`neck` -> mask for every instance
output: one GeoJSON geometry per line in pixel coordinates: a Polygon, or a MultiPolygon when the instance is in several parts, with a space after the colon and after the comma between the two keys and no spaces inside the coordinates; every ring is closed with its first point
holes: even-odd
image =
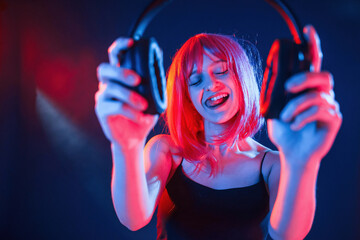
{"type": "Polygon", "coordinates": [[[221,124],[210,122],[204,119],[204,133],[206,142],[211,143],[215,142],[213,140],[213,139],[223,134],[227,128],[232,124],[228,123],[223,123],[221,124]]]}
{"type": "Polygon", "coordinates": [[[212,150],[216,157],[217,156],[224,156],[228,154],[229,152],[236,153],[252,151],[254,148],[254,140],[250,138],[242,139],[236,139],[230,140],[227,142],[219,144],[214,143],[213,139],[218,136],[224,133],[225,129],[227,129],[230,125],[231,127],[231,123],[226,123],[220,124],[214,123],[204,120],[204,135],[205,139],[208,144],[208,148],[212,150]]]}

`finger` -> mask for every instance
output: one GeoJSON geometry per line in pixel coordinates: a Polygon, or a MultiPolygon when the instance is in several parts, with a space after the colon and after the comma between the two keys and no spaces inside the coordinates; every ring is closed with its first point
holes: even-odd
{"type": "Polygon", "coordinates": [[[115,40],[108,49],[109,60],[110,64],[115,66],[119,66],[119,64],[118,55],[120,51],[128,48],[132,46],[134,42],[134,40],[130,38],[119,38],[115,40]]]}
{"type": "Polygon", "coordinates": [[[115,101],[101,97],[100,97],[95,106],[95,110],[96,114],[101,121],[106,123],[106,119],[111,116],[122,116],[132,121],[136,122],[143,121],[142,118],[145,114],[123,102],[119,101],[115,101]]]}
{"type": "Polygon", "coordinates": [[[147,108],[148,104],[145,98],[143,97],[139,94],[120,85],[115,83],[109,82],[106,89],[103,93],[104,97],[105,100],[118,101],[124,102],[132,107],[136,108],[138,110],[143,111],[147,108]]]}
{"type": "Polygon", "coordinates": [[[148,104],[145,98],[144,98],[139,94],[135,92],[116,84],[117,83],[110,83],[106,84],[101,82],[99,82],[99,89],[95,94],[95,103],[97,107],[101,102],[122,102],[127,104],[140,111],[143,111],[147,108],[148,104]]]}
{"type": "Polygon", "coordinates": [[[128,119],[136,123],[140,124],[141,127],[143,123],[144,124],[148,124],[152,121],[154,117],[156,118],[159,116],[157,115],[154,116],[149,114],[144,114],[144,113],[135,109],[134,109],[127,104],[123,103],[120,108],[120,113],[119,115],[128,119]]]}
{"type": "Polygon", "coordinates": [[[289,92],[293,93],[297,93],[307,89],[312,89],[320,91],[329,92],[332,90],[334,83],[333,77],[331,73],[327,72],[322,72],[317,73],[313,72],[299,73],[294,75],[287,80],[285,84],[285,89],[289,92]]]}
{"type": "Polygon", "coordinates": [[[282,111],[280,115],[281,120],[286,122],[290,122],[291,121],[299,114],[307,109],[311,108],[313,106],[318,106],[331,108],[335,111],[336,107],[335,101],[330,94],[327,94],[323,92],[320,93],[316,92],[308,92],[310,93],[305,93],[291,100],[285,107],[282,111]]]}
{"type": "Polygon", "coordinates": [[[106,84],[105,84],[101,82],[99,82],[98,86],[98,90],[95,94],[95,104],[99,101],[99,97],[100,99],[103,95],[103,93],[106,89],[106,84]]]}
{"type": "Polygon", "coordinates": [[[101,119],[105,118],[110,115],[114,115],[122,113],[121,112],[121,107],[123,103],[118,101],[114,101],[106,100],[105,101],[104,96],[99,95],[98,100],[96,103],[95,108],[96,115],[97,115],[99,119],[101,119]]]}
{"type": "Polygon", "coordinates": [[[323,108],[318,106],[314,106],[312,107],[306,111],[298,115],[295,120],[290,126],[291,129],[296,131],[301,129],[306,125],[312,122],[319,122],[328,125],[328,126],[335,125],[339,126],[341,123],[341,119],[342,119],[341,115],[337,114],[335,110],[327,108],[323,108]]]}
{"type": "Polygon", "coordinates": [[[320,39],[314,27],[310,25],[306,25],[303,30],[305,38],[307,39],[308,43],[310,58],[315,72],[319,72],[321,69],[321,67],[323,55],[321,48],[321,44],[320,39]]]}
{"type": "Polygon", "coordinates": [[[112,80],[115,81],[120,82],[128,86],[137,86],[141,81],[141,77],[134,71],[130,69],[123,68],[114,66],[107,63],[102,63],[98,66],[97,71],[97,73],[99,81],[104,82],[108,82],[108,80],[112,80]]]}
{"type": "Polygon", "coordinates": [[[340,110],[340,106],[338,102],[335,100],[334,99],[335,111],[339,114],[340,113],[341,114],[340,110]]]}

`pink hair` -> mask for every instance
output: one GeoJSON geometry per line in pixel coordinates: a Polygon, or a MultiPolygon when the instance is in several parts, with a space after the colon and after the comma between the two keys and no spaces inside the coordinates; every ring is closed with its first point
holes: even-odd
{"type": "Polygon", "coordinates": [[[256,79],[254,70],[244,50],[237,41],[230,37],[217,34],[208,34],[202,33],[192,37],[178,50],[168,71],[167,76],[168,81],[167,84],[168,106],[166,112],[166,118],[172,140],[180,150],[180,155],[190,161],[196,163],[196,169],[200,170],[200,163],[204,160],[208,161],[212,169],[210,175],[214,175],[218,170],[215,157],[211,153],[206,147],[206,143],[204,137],[204,126],[202,117],[197,111],[193,105],[189,96],[187,81],[193,69],[194,65],[202,66],[202,60],[205,49],[217,58],[226,60],[228,68],[238,80],[236,83],[240,94],[240,106],[239,111],[232,120],[232,125],[220,136],[213,140],[215,144],[228,143],[233,143],[239,138],[244,138],[253,136],[261,127],[263,123],[260,113],[259,100],[259,90],[256,79]]]}

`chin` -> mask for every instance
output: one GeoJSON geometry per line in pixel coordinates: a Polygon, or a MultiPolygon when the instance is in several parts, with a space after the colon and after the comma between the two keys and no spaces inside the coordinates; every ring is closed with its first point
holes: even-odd
{"type": "Polygon", "coordinates": [[[213,123],[216,124],[231,124],[235,121],[237,116],[237,112],[234,112],[236,113],[226,116],[222,116],[219,114],[220,115],[213,117],[215,118],[207,119],[208,121],[213,123]]]}

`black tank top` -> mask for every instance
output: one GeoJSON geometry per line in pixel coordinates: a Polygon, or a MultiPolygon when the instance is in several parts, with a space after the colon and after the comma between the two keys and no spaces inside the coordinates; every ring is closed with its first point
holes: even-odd
{"type": "Polygon", "coordinates": [[[260,181],[253,185],[245,187],[220,190],[216,190],[197,183],[190,179],[184,174],[181,163],[177,168],[174,174],[168,183],[159,203],[157,217],[157,239],[179,240],[224,239],[247,239],[251,240],[264,239],[267,230],[267,226],[263,229],[261,225],[269,210],[269,197],[261,171],[266,152],[265,153],[260,164],[260,181]]]}

